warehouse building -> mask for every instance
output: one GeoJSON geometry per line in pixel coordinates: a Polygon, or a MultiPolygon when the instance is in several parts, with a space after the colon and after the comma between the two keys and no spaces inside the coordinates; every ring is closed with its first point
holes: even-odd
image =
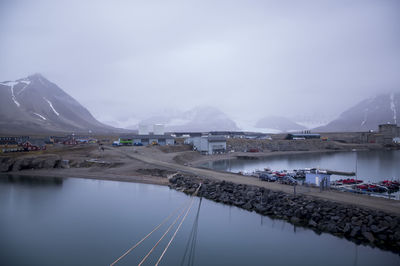
{"type": "Polygon", "coordinates": [[[222,136],[197,136],[193,137],[190,137],[185,140],[185,144],[189,144],[193,146],[193,149],[198,151],[203,154],[208,154],[208,155],[221,153],[225,153],[226,151],[226,138],[222,136]]]}
{"type": "Polygon", "coordinates": [[[361,142],[364,143],[368,143],[389,144],[398,143],[397,138],[399,138],[400,136],[400,127],[395,124],[383,124],[379,125],[379,131],[377,132],[362,132],[361,135],[361,142]]]}
{"type": "Polygon", "coordinates": [[[174,145],[175,143],[175,138],[169,135],[135,135],[133,136],[132,137],[133,141],[133,145],[144,145],[142,146],[151,145],[162,145],[160,146],[169,145],[174,145]]]}
{"type": "Polygon", "coordinates": [[[117,145],[124,146],[138,146],[157,145],[162,145],[160,146],[169,145],[174,145],[175,143],[175,138],[169,135],[132,135],[134,136],[125,137],[121,137],[117,143],[117,145]]]}

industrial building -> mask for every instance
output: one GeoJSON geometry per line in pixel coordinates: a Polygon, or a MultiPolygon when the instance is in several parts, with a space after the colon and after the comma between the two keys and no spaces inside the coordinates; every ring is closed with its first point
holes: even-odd
{"type": "Polygon", "coordinates": [[[132,135],[124,137],[119,138],[117,144],[122,145],[146,146],[149,145],[162,145],[160,146],[169,145],[175,145],[175,138],[172,136],[164,133],[164,125],[160,124],[155,124],[153,127],[153,131],[151,135],[149,131],[149,126],[145,125],[139,125],[139,135],[132,135]]]}
{"type": "Polygon", "coordinates": [[[386,144],[390,144],[397,143],[398,139],[400,136],[400,127],[395,124],[383,124],[379,125],[379,131],[377,132],[365,132],[361,133],[361,142],[364,143],[371,143],[386,144]]]}
{"type": "Polygon", "coordinates": [[[144,145],[142,146],[151,145],[162,145],[160,146],[169,145],[174,145],[175,143],[175,138],[169,135],[135,135],[131,137],[133,142],[133,145],[144,145]]]}
{"type": "Polygon", "coordinates": [[[307,133],[305,134],[288,134],[286,137],[287,140],[291,140],[312,139],[320,139],[320,134],[315,134],[307,133]]]}
{"type": "Polygon", "coordinates": [[[208,155],[212,154],[225,153],[226,151],[226,138],[222,136],[210,136],[204,135],[206,136],[199,136],[189,137],[185,140],[185,144],[193,145],[193,149],[198,151],[203,154],[208,154],[208,155]]]}

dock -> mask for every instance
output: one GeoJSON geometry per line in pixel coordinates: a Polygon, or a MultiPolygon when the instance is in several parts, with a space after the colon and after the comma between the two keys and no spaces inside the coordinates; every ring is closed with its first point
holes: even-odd
{"type": "Polygon", "coordinates": [[[355,176],[355,172],[338,171],[336,171],[338,170],[324,170],[328,173],[327,174],[335,175],[350,176],[355,176]]]}

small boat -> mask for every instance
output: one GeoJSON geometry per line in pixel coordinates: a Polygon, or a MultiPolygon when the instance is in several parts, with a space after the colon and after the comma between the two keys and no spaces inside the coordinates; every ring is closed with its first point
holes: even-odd
{"type": "Polygon", "coordinates": [[[379,185],[375,184],[362,184],[358,185],[355,185],[356,189],[367,192],[371,192],[380,193],[388,192],[388,189],[379,185]]]}
{"type": "Polygon", "coordinates": [[[380,181],[380,185],[387,188],[388,189],[390,193],[399,191],[400,189],[400,183],[397,181],[385,180],[381,182],[380,181]]]}
{"type": "Polygon", "coordinates": [[[341,181],[344,185],[346,184],[350,185],[351,184],[359,184],[363,183],[363,180],[358,180],[351,178],[353,179],[348,179],[338,180],[341,181]]]}

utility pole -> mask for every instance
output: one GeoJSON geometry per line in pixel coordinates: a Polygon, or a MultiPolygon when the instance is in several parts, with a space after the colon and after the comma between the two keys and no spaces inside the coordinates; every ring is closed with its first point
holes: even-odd
{"type": "Polygon", "coordinates": [[[356,154],[355,170],[355,174],[356,184],[357,186],[357,177],[358,163],[358,155],[357,150],[355,150],[356,154]]]}

